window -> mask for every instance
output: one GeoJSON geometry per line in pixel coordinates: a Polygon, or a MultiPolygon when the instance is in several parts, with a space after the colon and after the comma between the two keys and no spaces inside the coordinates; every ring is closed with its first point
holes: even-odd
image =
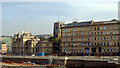
{"type": "Polygon", "coordinates": [[[93,40],[93,37],[91,37],[91,40],[93,40]]]}
{"type": "Polygon", "coordinates": [[[68,46],[67,42],[66,45],[67,46],[68,46]]]}
{"type": "Polygon", "coordinates": [[[71,46],[73,46],[73,43],[71,43],[71,46]]]}
{"type": "Polygon", "coordinates": [[[73,38],[71,38],[71,41],[73,41],[73,38]]]}
{"type": "Polygon", "coordinates": [[[86,29],[89,31],[89,28],[86,29]]]}
{"type": "Polygon", "coordinates": [[[109,43],[106,44],[109,45],[109,43]]]}
{"type": "Polygon", "coordinates": [[[81,31],[81,28],[79,28],[79,31],[81,31]]]}
{"type": "Polygon", "coordinates": [[[105,36],[104,39],[105,41],[105,36]]]}
{"type": "Polygon", "coordinates": [[[96,32],[93,33],[96,35],[96,32]]]}
{"type": "Polygon", "coordinates": [[[101,39],[102,41],[102,36],[101,39]]]}
{"type": "Polygon", "coordinates": [[[86,35],[89,35],[89,31],[88,34],[86,35]]]}
{"type": "Polygon", "coordinates": [[[117,33],[118,34],[119,34],[118,30],[117,33]]]}
{"type": "Polygon", "coordinates": [[[63,29],[63,32],[65,32],[65,29],[63,29]]]}
{"type": "Polygon", "coordinates": [[[96,36],[94,39],[96,40],[96,36]]]}
{"type": "Polygon", "coordinates": [[[86,47],[86,43],[85,41],[85,45],[86,47]]]}
{"type": "Polygon", "coordinates": [[[72,46],[75,46],[75,42],[74,45],[72,46]]]}
{"type": "Polygon", "coordinates": [[[102,26],[100,29],[102,30],[102,26]]]}
{"type": "Polygon", "coordinates": [[[67,37],[67,32],[66,35],[67,37]]]}
{"type": "Polygon", "coordinates": [[[82,30],[83,32],[83,27],[82,30]]]}
{"type": "Polygon", "coordinates": [[[89,47],[89,43],[88,41],[88,45],[89,47]]]}
{"type": "Polygon", "coordinates": [[[99,31],[99,26],[98,29],[99,31]]]}
{"type": "Polygon", "coordinates": [[[119,26],[117,24],[117,29],[119,29],[119,26]]]}
{"type": "Polygon", "coordinates": [[[93,35],[93,32],[90,34],[93,35]]]}
{"type": "Polygon", "coordinates": [[[104,52],[106,52],[106,49],[104,47],[104,52]]]}
{"type": "Polygon", "coordinates": [[[107,52],[109,52],[109,48],[107,48],[107,52]]]}
{"type": "Polygon", "coordinates": [[[109,32],[106,33],[109,34],[109,32]]]}
{"type": "Polygon", "coordinates": [[[96,26],[95,29],[96,31],[96,26]]]}
{"type": "Polygon", "coordinates": [[[82,47],[84,45],[82,42],[82,47]]]}
{"type": "Polygon", "coordinates": [[[74,31],[76,31],[75,28],[74,31]]]}
{"type": "Polygon", "coordinates": [[[112,48],[110,50],[112,53],[112,48]]]}
{"type": "Polygon", "coordinates": [[[93,30],[93,27],[91,27],[91,30],[93,30]]]}
{"type": "Polygon", "coordinates": [[[116,51],[115,47],[114,49],[114,53],[116,51]]]}
{"type": "Polygon", "coordinates": [[[108,29],[109,29],[108,25],[107,28],[108,29]]]}
{"type": "Polygon", "coordinates": [[[104,34],[105,36],[105,31],[104,34]]]}
{"type": "Polygon", "coordinates": [[[110,45],[112,45],[112,42],[110,42],[110,45]]]}
{"type": "Polygon", "coordinates": [[[109,38],[110,37],[107,37],[107,41],[109,38]]]}
{"type": "Polygon", "coordinates": [[[103,44],[106,45],[106,43],[103,44]]]}
{"type": "Polygon", "coordinates": [[[105,27],[104,25],[104,29],[105,31],[105,27]]]}
{"type": "Polygon", "coordinates": [[[67,28],[66,31],[67,33],[67,28]]]}
{"type": "Polygon", "coordinates": [[[82,35],[84,35],[83,32],[82,35]]]}
{"type": "Polygon", "coordinates": [[[77,32],[77,37],[79,35],[77,32]]]}
{"type": "Polygon", "coordinates": [[[115,26],[113,26],[113,29],[115,29],[115,26]]]}
{"type": "Polygon", "coordinates": [[[67,37],[66,40],[67,42],[67,37]]]}
{"type": "Polygon", "coordinates": [[[109,38],[112,40],[112,37],[109,38]]]}
{"type": "Polygon", "coordinates": [[[117,52],[119,52],[119,49],[117,47],[117,52]]]}
{"type": "Polygon", "coordinates": [[[112,29],[112,26],[110,26],[110,29],[112,29]]]}
{"type": "Polygon", "coordinates": [[[70,33],[67,35],[70,36],[70,33]]]}
{"type": "Polygon", "coordinates": [[[115,31],[112,33],[115,34],[115,31]]]}
{"type": "Polygon", "coordinates": [[[99,41],[99,36],[98,39],[99,41]]]}
{"type": "Polygon", "coordinates": [[[75,30],[78,31],[78,28],[75,30]]]}
{"type": "Polygon", "coordinates": [[[93,42],[91,45],[93,46],[93,42]]]}
{"type": "Polygon", "coordinates": [[[67,30],[70,32],[70,29],[67,30]]]}
{"type": "Polygon", "coordinates": [[[99,31],[98,34],[99,36],[99,31]]]}
{"type": "Polygon", "coordinates": [[[81,35],[81,33],[78,34],[81,35]]]}
{"type": "Polygon", "coordinates": [[[86,27],[85,30],[86,32],[86,27]]]}

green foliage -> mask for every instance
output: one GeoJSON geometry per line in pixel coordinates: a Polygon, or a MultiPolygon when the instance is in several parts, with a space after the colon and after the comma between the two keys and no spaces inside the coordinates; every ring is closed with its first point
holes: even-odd
{"type": "Polygon", "coordinates": [[[54,52],[56,52],[60,50],[60,43],[61,39],[59,38],[60,39],[57,38],[55,39],[53,39],[53,48],[54,52]]]}
{"type": "Polygon", "coordinates": [[[43,41],[46,39],[44,37],[40,37],[40,40],[43,41]]]}

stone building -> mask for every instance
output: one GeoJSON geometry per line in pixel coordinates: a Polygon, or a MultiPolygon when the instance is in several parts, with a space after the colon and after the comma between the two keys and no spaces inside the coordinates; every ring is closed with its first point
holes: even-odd
{"type": "Polygon", "coordinates": [[[26,51],[27,55],[30,55],[35,54],[39,51],[37,51],[37,46],[36,46],[40,40],[35,38],[36,39],[30,39],[26,41],[26,51]]]}
{"type": "Polygon", "coordinates": [[[113,19],[114,20],[107,21],[103,21],[95,22],[92,20],[93,21],[79,22],[75,22],[67,24],[64,24],[61,29],[62,30],[61,34],[62,34],[61,38],[61,42],[62,52],[64,52],[68,54],[73,54],[75,55],[80,54],[78,55],[83,54],[95,54],[112,55],[118,55],[120,51],[120,39],[119,41],[120,35],[120,21],[113,19]]]}
{"type": "Polygon", "coordinates": [[[39,41],[41,40],[37,37],[34,37],[31,33],[27,32],[23,32],[25,33],[16,33],[13,38],[13,44],[12,48],[14,55],[30,55],[39,53],[44,52],[46,54],[52,54],[53,46],[52,42],[48,41],[39,41]]]}
{"type": "Polygon", "coordinates": [[[7,53],[7,48],[6,43],[2,43],[4,42],[0,43],[1,44],[0,48],[0,52],[3,53],[7,53]]]}
{"type": "Polygon", "coordinates": [[[53,51],[53,43],[49,41],[39,41],[37,45],[37,50],[38,52],[36,53],[42,53],[43,52],[47,55],[51,55],[53,51]]]}
{"type": "Polygon", "coordinates": [[[53,31],[54,38],[60,38],[61,36],[61,28],[64,23],[65,22],[55,22],[54,25],[54,33],[53,31]]]}
{"type": "Polygon", "coordinates": [[[17,55],[26,55],[26,41],[28,41],[30,39],[34,39],[34,35],[33,37],[32,34],[28,32],[23,32],[25,33],[16,33],[13,38],[13,42],[12,45],[13,43],[12,49],[14,54],[17,55]]]}
{"type": "Polygon", "coordinates": [[[7,51],[9,53],[13,52],[12,51],[12,36],[1,36],[2,40],[2,42],[6,43],[7,51]]]}

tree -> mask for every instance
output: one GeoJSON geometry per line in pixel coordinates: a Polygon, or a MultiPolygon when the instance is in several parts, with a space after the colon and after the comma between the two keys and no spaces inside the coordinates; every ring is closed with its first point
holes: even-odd
{"type": "Polygon", "coordinates": [[[57,38],[55,39],[53,39],[53,52],[55,52],[55,53],[59,51],[60,51],[60,41],[61,41],[59,37],[59,39],[57,38]]]}

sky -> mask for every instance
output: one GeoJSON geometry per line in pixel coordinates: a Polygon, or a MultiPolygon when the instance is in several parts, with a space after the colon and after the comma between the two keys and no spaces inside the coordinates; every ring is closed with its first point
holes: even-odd
{"type": "Polygon", "coordinates": [[[22,30],[27,31],[25,32],[30,32],[34,35],[45,34],[52,34],[53,32],[53,26],[55,21],[62,21],[66,23],[70,23],[75,20],[80,21],[88,21],[93,20],[97,21],[104,20],[118,19],[118,3],[117,1],[113,1],[111,2],[3,2],[2,5],[2,35],[14,35],[15,33],[22,32],[22,30]]]}

